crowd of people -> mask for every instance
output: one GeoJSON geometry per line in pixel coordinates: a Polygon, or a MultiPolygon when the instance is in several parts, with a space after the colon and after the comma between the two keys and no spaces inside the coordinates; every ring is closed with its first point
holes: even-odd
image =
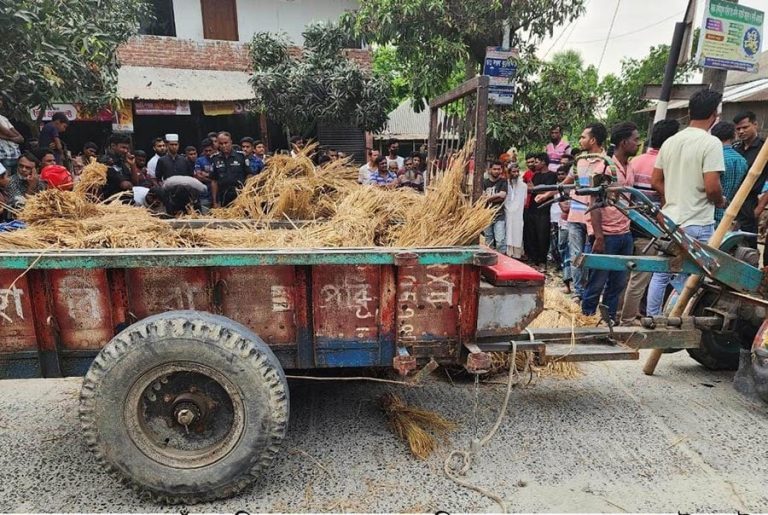
{"type": "MultiPolygon", "coordinates": [[[[694,239],[706,243],[723,217],[726,207],[741,185],[764,142],[760,136],[756,115],[748,111],[737,114],[731,122],[719,120],[718,107],[723,97],[710,89],[693,94],[689,102],[690,124],[681,131],[679,121],[667,119],[654,124],[644,153],[639,153],[641,142],[637,126],[631,122],[618,123],[610,131],[601,123],[588,124],[580,133],[578,148],[573,148],[563,139],[562,126],[551,127],[551,141],[543,151],[525,155],[525,170],[521,171],[516,151],[512,148],[489,166],[484,182],[487,202],[499,209],[493,222],[485,231],[485,242],[500,252],[525,261],[542,271],[550,264],[560,271],[564,291],[580,304],[584,315],[595,315],[600,305],[604,305],[611,320],[625,325],[637,324],[640,315],[661,315],[670,285],[679,291],[685,283],[685,274],[592,270],[577,266],[576,260],[583,253],[622,255],[657,254],[650,235],[634,225],[620,210],[611,206],[595,206],[593,198],[570,194],[566,200],[557,192],[531,192],[531,188],[541,185],[576,184],[584,187],[592,185],[598,176],[609,176],[612,183],[639,189],[670,219],[694,239]]],[[[758,220],[768,205],[767,165],[742,206],[732,228],[755,234],[745,242],[757,249],[758,220]]],[[[764,265],[768,264],[768,253],[764,253],[764,265]]]]}

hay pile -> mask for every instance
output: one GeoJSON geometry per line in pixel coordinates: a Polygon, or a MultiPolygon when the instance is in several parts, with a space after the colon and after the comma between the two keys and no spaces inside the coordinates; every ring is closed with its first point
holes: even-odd
{"type": "Polygon", "coordinates": [[[456,429],[457,425],[434,412],[409,406],[397,394],[387,393],[380,398],[380,404],[388,418],[390,426],[397,436],[408,444],[412,454],[419,459],[426,459],[437,447],[437,437],[446,438],[448,433],[456,429]]]}
{"type": "Polygon", "coordinates": [[[471,148],[465,149],[458,160],[442,176],[438,176],[424,195],[409,189],[388,190],[357,184],[358,170],[343,159],[315,169],[308,155],[311,148],[295,157],[274,156],[263,173],[248,180],[235,202],[225,208],[212,210],[212,219],[271,221],[276,220],[304,220],[310,223],[291,229],[254,229],[252,225],[224,228],[210,226],[198,229],[175,229],[144,209],[120,203],[119,199],[103,202],[96,201],[99,190],[106,182],[106,165],[94,163],[85,167],[80,181],[72,192],[50,190],[29,198],[17,215],[28,227],[22,230],[0,234],[0,249],[179,248],[301,248],[386,246],[403,247],[425,247],[476,244],[482,231],[492,221],[494,210],[486,207],[482,199],[473,205],[462,192],[461,188],[471,148]]]}

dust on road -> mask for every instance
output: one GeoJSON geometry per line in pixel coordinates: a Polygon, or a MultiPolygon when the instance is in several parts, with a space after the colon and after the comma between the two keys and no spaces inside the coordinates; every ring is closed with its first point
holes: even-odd
{"type": "MultiPolygon", "coordinates": [[[[768,462],[761,435],[768,435],[768,407],[742,399],[730,386],[731,374],[706,371],[683,353],[666,356],[655,377],[644,377],[637,362],[583,364],[584,376],[574,380],[540,379],[533,387],[514,389],[509,413],[495,439],[479,453],[467,479],[505,497],[512,511],[717,511],[768,512],[768,462]]],[[[442,473],[443,460],[452,445],[463,449],[477,432],[482,436],[494,422],[506,388],[501,384],[481,386],[477,425],[473,416],[474,388],[471,383],[445,381],[438,373],[424,388],[405,390],[379,384],[291,383],[291,422],[287,438],[270,474],[238,498],[192,507],[194,512],[361,511],[369,512],[494,511],[498,508],[488,499],[457,486],[442,473]],[[459,423],[459,430],[427,461],[417,461],[389,430],[376,399],[393,388],[413,404],[433,410],[459,423]]],[[[179,511],[178,507],[160,506],[143,500],[101,471],[81,438],[77,416],[79,379],[0,381],[0,511],[33,512],[179,511]]]]}

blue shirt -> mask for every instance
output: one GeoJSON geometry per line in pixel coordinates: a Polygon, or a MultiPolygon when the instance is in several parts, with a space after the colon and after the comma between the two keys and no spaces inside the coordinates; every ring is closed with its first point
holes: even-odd
{"type": "Polygon", "coordinates": [[[246,162],[250,170],[250,173],[254,175],[258,174],[262,171],[264,167],[264,163],[262,159],[261,159],[254,154],[246,158],[246,162]]]}
{"type": "MultiPolygon", "coordinates": [[[[730,201],[738,190],[742,183],[748,171],[748,165],[745,158],[730,146],[724,146],[724,156],[725,170],[721,173],[720,177],[723,195],[730,201]]],[[[718,224],[722,219],[726,209],[715,208],[715,220],[718,224]]]]}
{"type": "Polygon", "coordinates": [[[378,171],[375,171],[370,174],[369,180],[369,184],[374,185],[382,186],[390,184],[397,179],[397,175],[393,171],[388,171],[386,176],[382,176],[378,171]]]}
{"type": "Polygon", "coordinates": [[[204,155],[197,157],[195,164],[195,168],[194,166],[195,171],[201,171],[212,172],[212,164],[210,158],[204,155]]]}

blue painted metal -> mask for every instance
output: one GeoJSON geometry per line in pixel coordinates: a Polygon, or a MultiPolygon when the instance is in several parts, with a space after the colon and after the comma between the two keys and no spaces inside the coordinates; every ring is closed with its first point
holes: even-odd
{"type": "Polygon", "coordinates": [[[188,267],[226,266],[231,267],[266,265],[394,265],[396,254],[404,252],[416,253],[419,265],[452,264],[472,264],[475,254],[488,251],[478,246],[459,247],[418,249],[376,248],[322,249],[256,249],[252,250],[230,249],[188,249],[128,250],[122,249],[66,250],[32,252],[28,251],[0,251],[0,269],[66,269],[188,267]]]}
{"type": "Polygon", "coordinates": [[[627,270],[641,272],[674,273],[682,272],[691,274],[700,273],[701,269],[693,262],[686,260],[681,263],[681,267],[674,268],[672,258],[656,256],[625,256],[598,254],[584,254],[581,263],[582,267],[592,269],[614,271],[623,271],[627,270]]]}
{"type": "Polygon", "coordinates": [[[379,342],[346,341],[318,340],[315,352],[316,367],[358,367],[391,366],[391,363],[379,363],[379,342]]]}

